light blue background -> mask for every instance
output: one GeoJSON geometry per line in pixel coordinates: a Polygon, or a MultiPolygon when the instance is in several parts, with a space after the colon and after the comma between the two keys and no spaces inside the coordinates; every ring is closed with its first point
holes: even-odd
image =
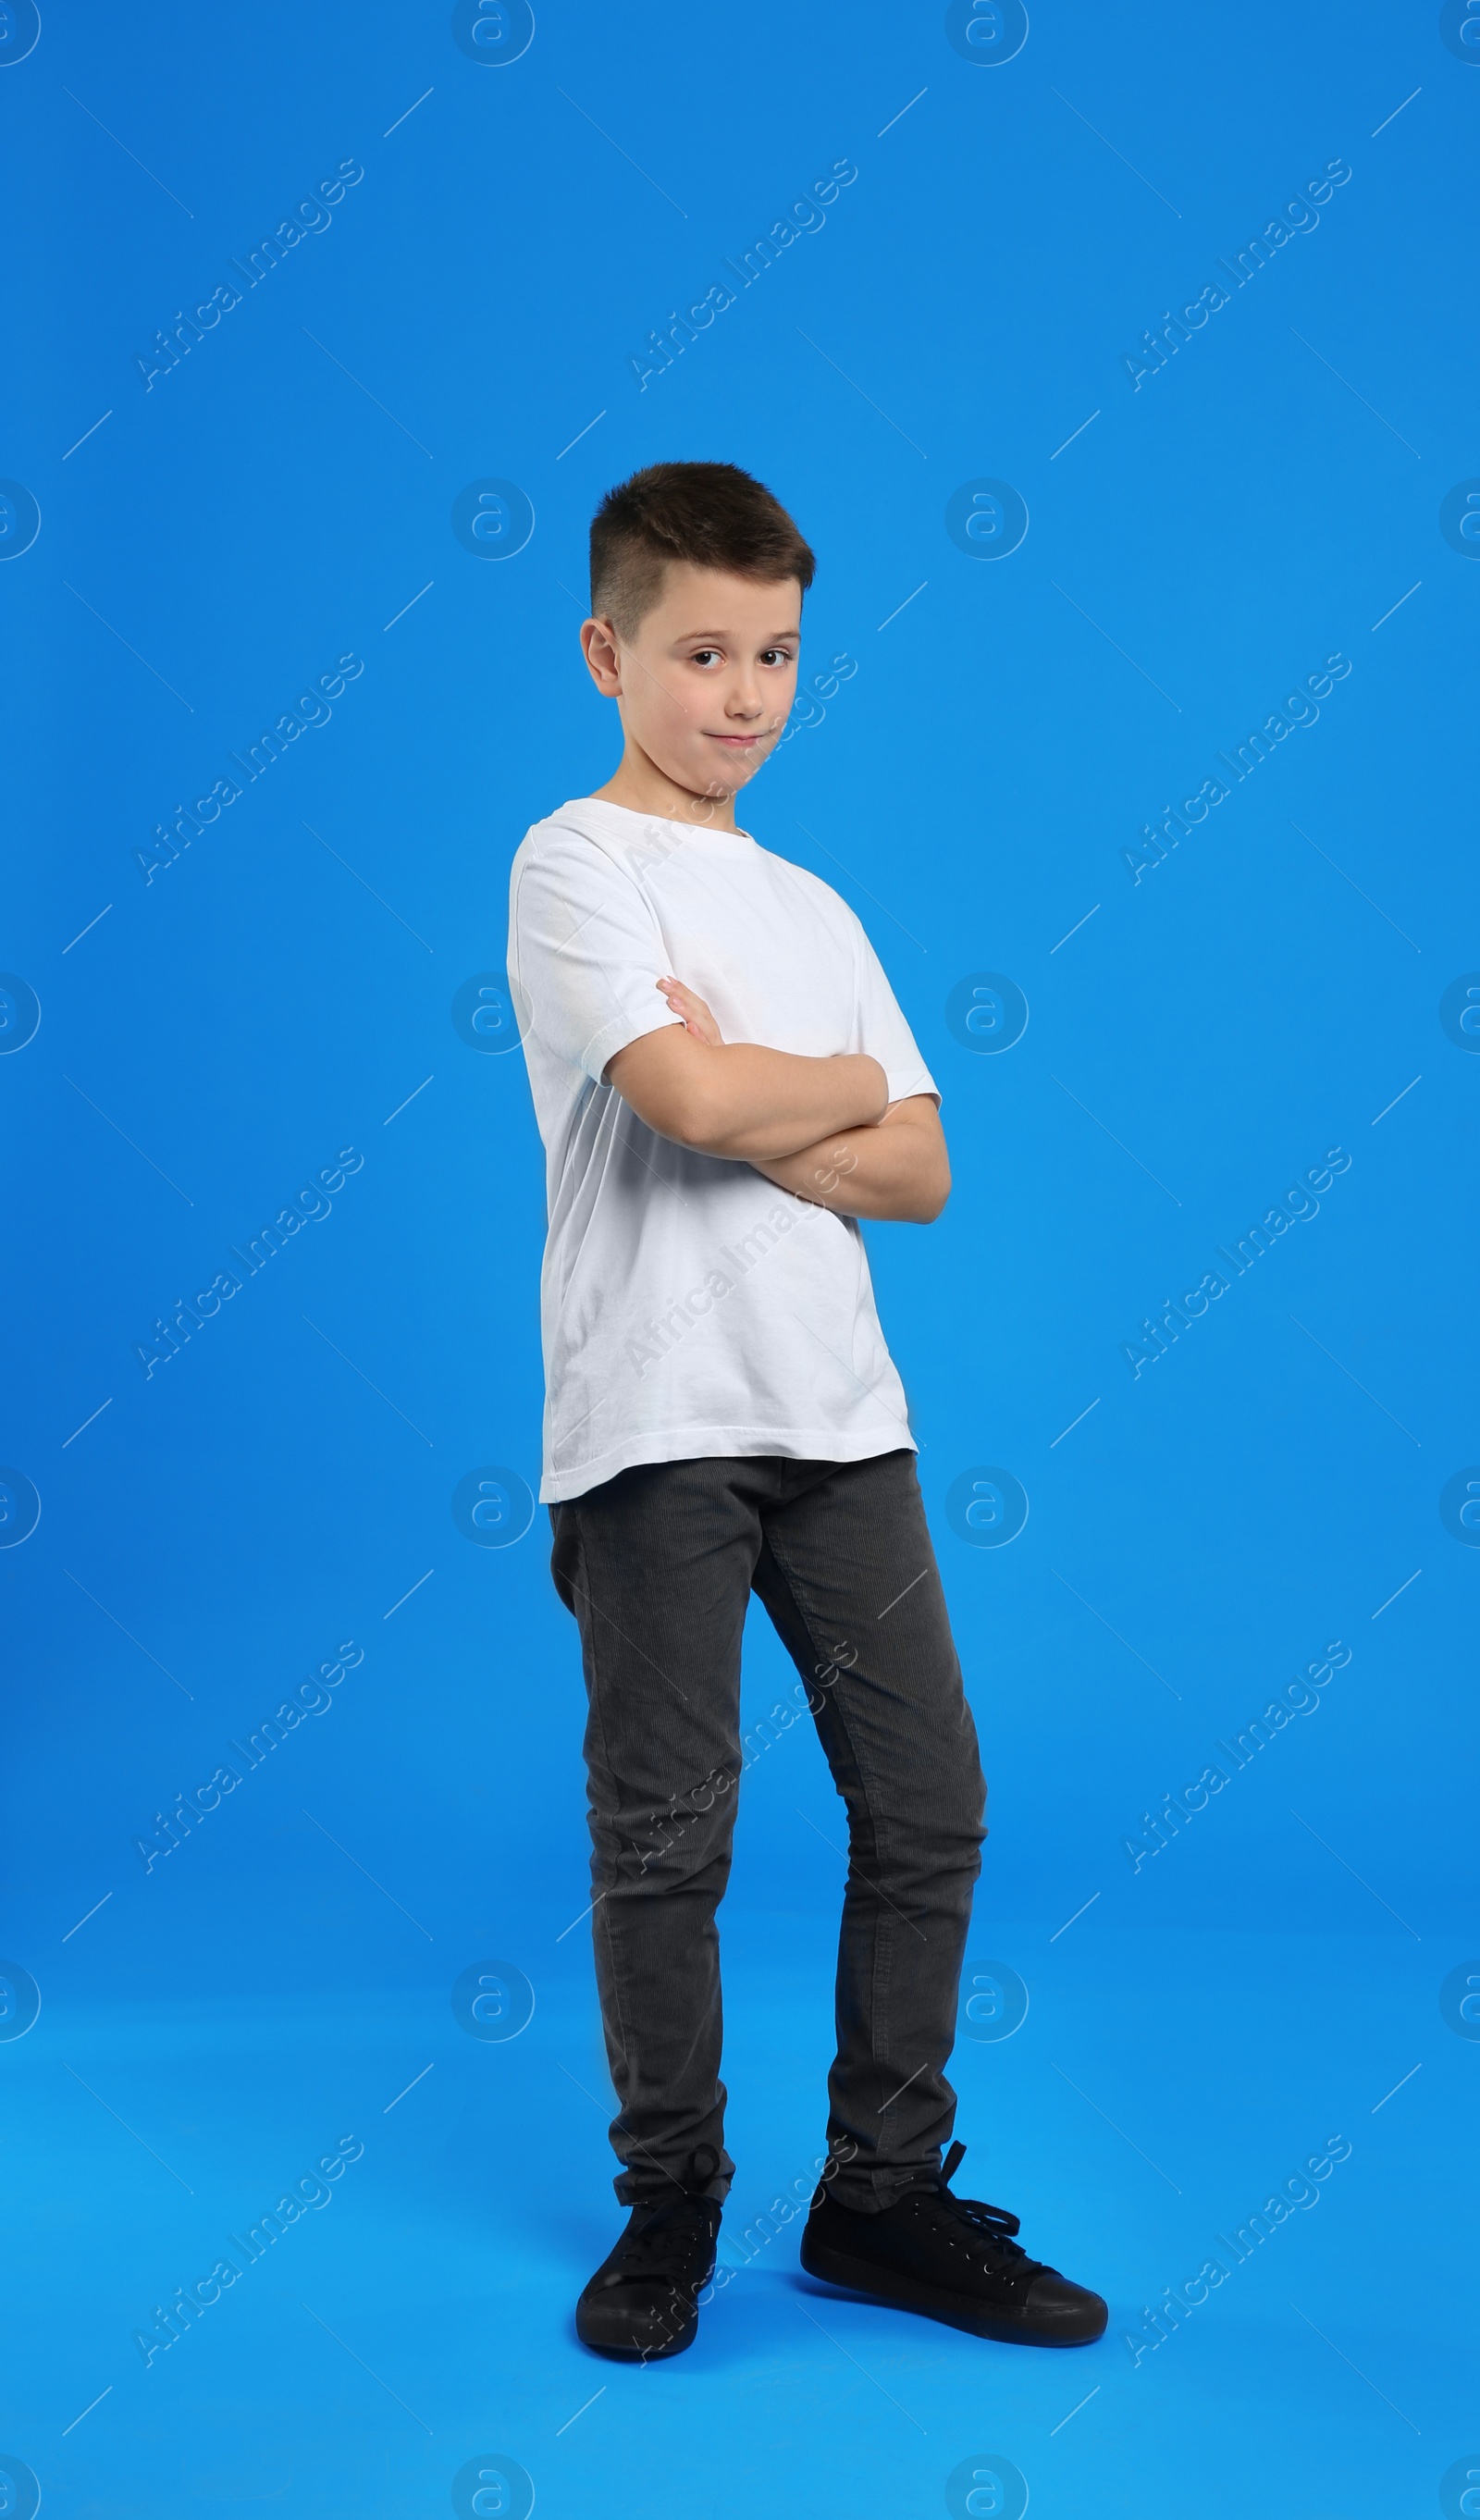
{"type": "MultiPolygon", "coordinates": [[[[7,1643],[5,1958],[41,1987],[41,2019],[0,2054],[12,2194],[0,2449],[38,2474],[48,2514],[446,2512],[452,2475],[482,2451],[518,2459],[554,2520],[597,2508],[937,2514],[964,2457],[1011,2458],[1044,2514],[1437,2512],[1440,2476],[1477,2444],[1466,2106],[1480,2052],[1440,2019],[1440,1981],[1480,1948],[1472,1874],[1474,1553],[1440,1523],[1441,1488],[1474,1462],[1475,1060],[1439,1024],[1443,991],[1480,964],[1472,835],[1474,556],[1440,534],[1444,494],[1480,472],[1466,232],[1480,79],[1428,6],[1269,16],[1037,7],[1015,59],[984,68],[949,43],[942,10],[544,9],[520,59],[490,68],[455,43],[446,14],[324,1],[223,18],[46,8],[36,46],[1,73],[13,381],[0,468],[40,505],[40,534],[1,571],[10,809],[0,963],[40,999],[40,1029],[1,1063],[11,1342],[0,1454],[40,1495],[38,1528],[0,1557],[7,1643]],[[548,1582],[545,1511],[514,1547],[473,1548],[451,1518],[457,1482],[492,1463],[538,1484],[543,1170],[520,1056],[478,1056],[452,1026],[457,990],[503,963],[509,860],[528,823],[609,774],[617,733],[578,662],[588,517],[610,481],[664,457],[736,460],[775,487],[819,552],[803,674],[847,652],[859,669],[767,768],[744,819],[860,911],[942,1089],[957,1187],[935,1229],[866,1229],[993,1789],[972,1963],[1015,1969],[1032,1999],[1015,2035],[959,2048],[964,2188],[1022,2212],[1030,2244],[1111,2298],[1105,2343],[1074,2358],[1021,2356],[803,2290],[788,2230],[713,2305],[694,2355],[646,2374],[600,2366],[572,2341],[570,2301],[616,2229],[589,1955],[578,1642],[548,1582]],[[347,2131],[366,2146],[333,2197],[147,2370],[129,2335],[347,2131]],[[1333,2133],[1353,2145],[1321,2196],[1138,2368],[1120,2336],[1333,2133]],[[147,1379],[135,1345],[344,1148],[364,1165],[292,1244],[147,1379]],[[1121,855],[1334,652],[1353,666],[1304,727],[1139,884],[1121,855]],[[1351,1663],[1139,1873],[1122,1841],[1333,1639],[1351,1663]],[[364,660],[332,712],[149,884],[134,852],[345,654],[364,660]],[[1328,1195],[1137,1378],[1122,1347],[1333,1147],[1352,1158],[1328,1195]],[[346,1639],[365,1656],[283,1747],[149,1872],[135,1842],[346,1639]],[[464,2037],[448,1990],[493,1957],[529,1979],[536,2012],[514,2043],[464,2037]],[[1010,1471],[1030,1509],[1010,1547],[968,1547],[945,1515],[952,1482],[985,1464],[1010,1471]],[[974,1056],[946,1025],[952,989],[980,970],[1009,977],[1030,1014],[1009,1051],[974,1056]],[[509,560],[475,558],[451,530],[457,494],[490,476],[523,490],[535,529],[509,560]],[[983,477],[1016,488],[1029,530],[999,562],[969,557],[945,529],[952,493],[983,477]],[[364,177],[254,290],[231,266],[351,156],[364,177]],[[1336,158],[1352,177],[1241,290],[1218,269],[1336,158]],[[839,158],[857,177],[750,288],[725,270],[839,158]],[[1232,300],[1134,391],[1122,354],[1213,281],[1232,300]],[[244,299],[146,390],[136,354],[224,281],[244,299]],[[644,337],[727,279],[738,301],[640,390],[644,337]]],[[[821,2145],[841,1819],[814,1740],[792,1731],[747,1778],[726,1930],[738,2234],[821,2145]]],[[[751,1716],[792,1678],[763,1621],[747,1646],[751,1716]]]]}

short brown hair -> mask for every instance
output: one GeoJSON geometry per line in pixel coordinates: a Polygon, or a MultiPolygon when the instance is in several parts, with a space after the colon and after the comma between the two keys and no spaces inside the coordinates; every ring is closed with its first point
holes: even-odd
{"type": "Polygon", "coordinates": [[[766,582],[796,578],[805,592],[815,575],[815,557],[790,516],[767,488],[744,471],[726,463],[661,463],[645,468],[606,494],[593,519],[590,536],[592,614],[609,619],[621,635],[630,637],[658,599],[664,568],[675,560],[766,582]]]}

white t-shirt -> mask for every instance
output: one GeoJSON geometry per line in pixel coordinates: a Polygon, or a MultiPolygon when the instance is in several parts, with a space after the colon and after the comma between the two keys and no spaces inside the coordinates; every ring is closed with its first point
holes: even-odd
{"type": "Polygon", "coordinates": [[[671,972],[707,1002],[725,1039],[809,1056],[867,1052],[885,1069],[890,1102],[937,1092],[858,918],[827,883],[740,833],[702,830],[587,797],[567,803],[527,832],[512,864],[508,972],[547,1161],[548,1234],[540,1290],[546,1373],[542,1502],[573,1499],[630,1465],[712,1455],[858,1461],[913,1444],[902,1384],[881,1336],[860,1226],[779,1189],[746,1162],[692,1151],[654,1133],[602,1077],[606,1061],[632,1041],[677,1020],[654,982],[671,972]]]}

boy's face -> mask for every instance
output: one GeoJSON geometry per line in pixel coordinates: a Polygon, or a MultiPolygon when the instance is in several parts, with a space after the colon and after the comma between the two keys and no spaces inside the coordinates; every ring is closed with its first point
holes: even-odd
{"type": "Polygon", "coordinates": [[[630,638],[622,638],[608,622],[588,621],[582,634],[587,662],[599,690],[617,701],[629,751],[634,744],[672,782],[695,796],[721,798],[748,783],[778,742],[794,698],[800,632],[801,588],[797,580],[764,581],[670,562],[656,603],[630,638]]]}

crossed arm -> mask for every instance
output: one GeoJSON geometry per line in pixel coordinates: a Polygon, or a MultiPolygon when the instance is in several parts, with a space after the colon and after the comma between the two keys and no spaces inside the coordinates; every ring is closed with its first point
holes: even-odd
{"type": "Polygon", "coordinates": [[[748,1163],[781,1187],[842,1215],[928,1223],[941,1212],[951,1186],[949,1161],[934,1099],[924,1094],[890,1104],[883,1068],[867,1054],[806,1058],[750,1044],[725,1044],[705,1003],[670,977],[657,984],[683,1022],[643,1036],[613,1056],[604,1074],[623,1099],[655,1132],[695,1150],[748,1163]]]}

